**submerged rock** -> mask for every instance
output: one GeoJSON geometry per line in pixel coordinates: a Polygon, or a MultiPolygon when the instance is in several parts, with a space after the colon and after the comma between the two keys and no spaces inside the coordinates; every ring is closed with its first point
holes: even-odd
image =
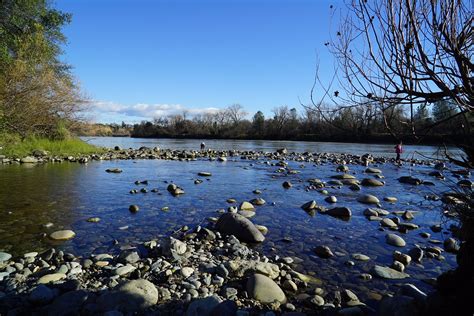
{"type": "Polygon", "coordinates": [[[375,265],[372,270],[372,272],[375,276],[386,279],[403,279],[409,277],[409,275],[403,272],[400,272],[391,268],[382,266],[375,265]]]}
{"type": "Polygon", "coordinates": [[[401,237],[395,234],[394,234],[391,233],[386,235],[386,242],[390,245],[398,247],[404,247],[406,244],[405,240],[401,237]]]}
{"type": "Polygon", "coordinates": [[[62,231],[57,231],[50,234],[50,238],[54,240],[68,240],[74,238],[74,236],[77,234],[71,230],[60,230],[62,231]]]}
{"type": "Polygon", "coordinates": [[[352,214],[351,210],[347,207],[337,207],[327,210],[326,214],[327,214],[334,217],[346,218],[350,218],[352,214]]]}

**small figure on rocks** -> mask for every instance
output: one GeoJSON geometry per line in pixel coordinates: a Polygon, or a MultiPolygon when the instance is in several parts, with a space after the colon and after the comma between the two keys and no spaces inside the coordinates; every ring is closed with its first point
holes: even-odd
{"type": "Polygon", "coordinates": [[[200,147],[201,151],[204,151],[205,149],[205,143],[203,142],[201,142],[200,147]]]}
{"type": "Polygon", "coordinates": [[[401,162],[401,155],[403,152],[402,141],[398,141],[400,142],[393,148],[395,148],[396,156],[397,154],[396,159],[396,161],[400,166],[401,162]]]}

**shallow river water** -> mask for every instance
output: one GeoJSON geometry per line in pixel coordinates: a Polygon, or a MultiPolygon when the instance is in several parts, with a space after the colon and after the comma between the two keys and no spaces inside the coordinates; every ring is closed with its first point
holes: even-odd
{"type": "MultiPolygon", "coordinates": [[[[444,192],[456,181],[446,172],[447,180],[441,181],[428,176],[433,166],[398,167],[389,163],[378,166],[384,173],[386,186],[371,188],[363,187],[360,192],[351,191],[346,185],[341,188],[327,188],[330,195],[335,195],[339,201],[334,206],[346,206],[352,209],[353,215],[349,221],[343,221],[329,216],[318,214],[312,217],[300,208],[303,203],[313,200],[327,207],[332,207],[324,201],[325,196],[316,191],[306,191],[307,180],[313,178],[329,181],[331,176],[336,174],[336,165],[305,163],[289,161],[289,169],[301,171],[297,174],[277,173],[278,167],[265,164],[263,160],[252,161],[234,157],[225,162],[205,161],[131,160],[91,162],[85,165],[74,163],[51,163],[40,165],[0,165],[0,250],[20,255],[29,251],[38,251],[55,245],[78,255],[118,251],[120,246],[136,243],[172,233],[184,225],[195,226],[200,223],[207,224],[207,217],[219,215],[217,211],[228,207],[227,198],[234,198],[239,202],[261,197],[268,203],[257,208],[253,223],[264,225],[269,229],[265,242],[256,246],[269,256],[293,256],[303,259],[297,270],[316,276],[323,281],[323,288],[342,287],[352,289],[362,298],[369,301],[379,294],[394,291],[398,283],[412,282],[427,292],[432,288],[423,279],[436,277],[442,272],[455,266],[455,256],[444,252],[445,260],[425,259],[422,265],[410,264],[405,271],[412,276],[400,282],[376,279],[364,281],[357,277],[360,273],[369,271],[374,265],[391,265],[393,250],[406,252],[416,244],[429,246],[433,240],[444,240],[449,223],[445,222],[441,216],[441,203],[424,199],[425,195],[444,192]],[[407,243],[406,247],[397,249],[385,243],[386,231],[379,231],[379,222],[367,220],[362,213],[367,206],[356,201],[358,195],[371,193],[382,199],[387,196],[396,196],[399,202],[392,204],[382,201],[382,208],[391,211],[416,210],[413,222],[421,227],[402,235],[407,243]],[[76,238],[56,245],[41,235],[60,229],[73,229],[76,233],[76,238]],[[397,179],[403,175],[412,175],[434,182],[435,186],[413,186],[399,183],[397,179]],[[319,245],[326,245],[339,254],[330,259],[322,259],[314,255],[313,249],[319,245]],[[144,187],[133,183],[137,180],[149,180],[148,189],[158,188],[158,193],[129,194],[129,190],[144,187]],[[165,190],[169,182],[177,183],[187,193],[175,198],[165,190]],[[364,253],[372,259],[367,262],[356,261],[353,267],[345,265],[353,253],[364,253]],[[441,233],[433,233],[428,227],[440,223],[444,229],[441,233]],[[132,204],[139,205],[140,211],[132,215],[127,208],[132,204]],[[124,171],[119,174],[105,173],[106,168],[119,168],[124,171]],[[287,190],[282,187],[282,181],[292,181],[293,187],[287,190]],[[196,174],[201,171],[212,172],[212,177],[204,178],[196,174]],[[419,232],[430,232],[431,239],[421,239],[419,232]],[[93,223],[85,221],[91,217],[100,217],[101,222],[93,223]],[[204,180],[202,184],[193,184],[198,177],[204,180]],[[50,222],[55,225],[48,229],[42,226],[50,222]],[[256,189],[263,191],[260,195],[252,193],[256,189]],[[168,207],[169,211],[162,211],[162,207],[168,207]]],[[[366,167],[349,164],[350,171],[359,179],[373,177],[363,172],[366,167]]]]}

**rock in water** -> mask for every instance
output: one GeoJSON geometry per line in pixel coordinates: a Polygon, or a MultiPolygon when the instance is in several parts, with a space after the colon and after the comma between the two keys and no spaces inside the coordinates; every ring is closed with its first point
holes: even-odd
{"type": "Polygon", "coordinates": [[[422,184],[423,181],[417,178],[415,178],[411,176],[403,176],[398,179],[400,183],[402,183],[414,185],[418,185],[422,184]]]}
{"type": "Polygon", "coordinates": [[[248,280],[246,289],[249,296],[265,304],[269,304],[276,301],[280,303],[286,303],[286,297],[284,293],[280,287],[271,279],[261,274],[253,274],[248,280]]]}
{"type": "Polygon", "coordinates": [[[334,255],[329,247],[325,246],[317,246],[314,251],[315,251],[316,255],[317,255],[322,258],[329,258],[334,256],[334,255]]]}
{"type": "Polygon", "coordinates": [[[38,158],[37,160],[36,158],[31,156],[28,156],[23,158],[19,161],[22,163],[36,163],[38,162],[38,158]]]}
{"type": "Polygon", "coordinates": [[[369,204],[379,204],[380,202],[380,200],[376,197],[372,195],[368,194],[367,194],[359,197],[358,200],[360,203],[369,204]]]}
{"type": "Polygon", "coordinates": [[[347,218],[351,217],[352,214],[350,209],[347,207],[338,207],[330,209],[325,212],[329,215],[334,217],[347,218]]]}
{"type": "Polygon", "coordinates": [[[105,172],[110,173],[121,173],[122,171],[121,169],[117,168],[110,168],[105,170],[107,171],[105,172]]]}
{"type": "Polygon", "coordinates": [[[62,231],[57,231],[50,234],[50,238],[54,240],[67,240],[72,239],[75,235],[75,233],[71,230],[60,230],[62,231]]]}
{"type": "Polygon", "coordinates": [[[379,169],[369,167],[370,168],[368,168],[364,171],[367,173],[379,174],[383,172],[379,169]]]}
{"type": "Polygon", "coordinates": [[[240,210],[245,210],[250,211],[255,209],[254,205],[249,202],[245,201],[241,203],[239,207],[240,210]]]}
{"type": "Polygon", "coordinates": [[[222,233],[229,235],[233,235],[241,241],[254,243],[255,242],[263,242],[265,238],[263,235],[255,226],[251,221],[241,215],[234,213],[226,213],[222,214],[216,224],[216,229],[222,233]]]}
{"type": "Polygon", "coordinates": [[[398,247],[403,247],[407,244],[406,243],[403,238],[395,234],[394,234],[391,233],[386,235],[386,242],[390,245],[398,247]]]}
{"type": "Polygon", "coordinates": [[[130,313],[146,309],[156,304],[158,300],[158,292],[154,284],[144,279],[133,280],[128,281],[119,286],[112,291],[106,293],[98,298],[97,302],[98,306],[101,311],[106,311],[115,309],[123,312],[130,313]]]}
{"type": "Polygon", "coordinates": [[[369,186],[374,187],[383,186],[384,184],[384,183],[378,180],[370,178],[366,178],[362,180],[361,184],[364,186],[369,186]]]}
{"type": "Polygon", "coordinates": [[[400,272],[391,268],[375,265],[372,271],[374,275],[381,278],[388,279],[403,279],[409,277],[409,275],[403,272],[400,272]]]}

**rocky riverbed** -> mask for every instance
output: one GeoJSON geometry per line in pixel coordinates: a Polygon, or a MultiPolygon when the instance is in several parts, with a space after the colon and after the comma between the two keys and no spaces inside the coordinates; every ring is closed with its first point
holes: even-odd
{"type": "MultiPolygon", "coordinates": [[[[102,154],[77,157],[54,157],[38,152],[25,160],[2,158],[5,164],[41,165],[65,161],[85,163],[88,168],[100,166],[102,178],[120,182],[119,190],[107,192],[114,204],[130,202],[110,212],[97,210],[83,213],[76,224],[50,222],[37,224],[41,247],[22,254],[14,244],[0,249],[0,313],[25,314],[122,314],[133,313],[207,315],[308,314],[329,314],[358,315],[378,313],[391,316],[401,306],[414,315],[423,310],[439,274],[455,266],[454,255],[459,249],[454,226],[450,226],[449,214],[443,214],[441,201],[457,203],[456,194],[445,194],[452,187],[472,187],[469,174],[462,170],[448,170],[444,164],[423,160],[405,161],[402,167],[394,166],[393,160],[380,157],[319,153],[289,153],[284,150],[269,153],[248,151],[178,151],[143,148],[132,150],[116,149],[102,154]],[[159,180],[152,176],[153,165],[147,164],[137,180],[129,164],[144,160],[167,160],[161,165],[159,180]],[[168,223],[164,233],[153,233],[153,224],[163,229],[160,220],[168,223]],[[80,247],[77,242],[96,239],[100,241],[80,247]],[[180,170],[167,174],[174,165],[180,164],[180,170]],[[114,232],[106,225],[113,222],[114,232]],[[103,167],[93,161],[103,161],[103,167]]],[[[90,184],[85,191],[93,194],[90,184]]],[[[108,180],[101,180],[104,187],[108,180]]]]}

